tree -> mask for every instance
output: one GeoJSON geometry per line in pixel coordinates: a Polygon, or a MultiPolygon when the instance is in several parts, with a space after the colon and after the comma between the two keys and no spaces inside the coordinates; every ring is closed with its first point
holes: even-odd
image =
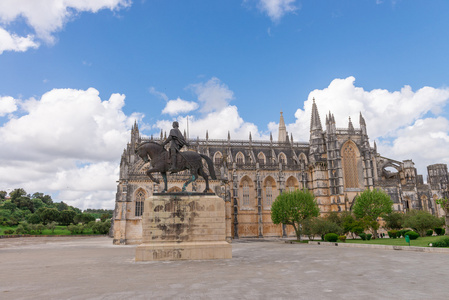
{"type": "Polygon", "coordinates": [[[317,217],[319,218],[314,218],[312,222],[312,233],[315,235],[319,235],[324,242],[324,236],[329,233],[334,233],[339,235],[343,233],[343,229],[334,222],[328,219],[317,217]]]}
{"type": "Polygon", "coordinates": [[[378,218],[383,216],[392,212],[393,202],[388,194],[379,189],[370,190],[368,189],[362,193],[355,198],[355,202],[353,206],[353,211],[356,217],[360,219],[363,219],[366,223],[372,230],[374,237],[377,237],[377,229],[379,228],[379,224],[377,221],[378,218]]]}
{"type": "Polygon", "coordinates": [[[86,224],[92,221],[95,221],[95,217],[91,214],[87,213],[81,213],[76,215],[75,215],[73,219],[75,224],[81,223],[86,224]]]}
{"type": "Polygon", "coordinates": [[[59,221],[61,225],[66,226],[71,225],[69,224],[74,223],[74,218],[76,214],[76,212],[71,210],[63,210],[60,214],[60,216],[59,221]]]}
{"type": "Polygon", "coordinates": [[[34,214],[29,215],[27,219],[28,223],[33,224],[38,224],[42,222],[40,215],[38,213],[34,213],[34,214]]]}
{"type": "Polygon", "coordinates": [[[403,227],[404,218],[404,214],[403,214],[399,212],[391,212],[383,217],[386,223],[385,222],[385,227],[389,229],[396,230],[402,229],[403,227]]]}
{"type": "Polygon", "coordinates": [[[442,199],[437,199],[435,203],[440,204],[443,209],[445,213],[445,235],[449,235],[449,199],[446,197],[442,199]]]}
{"type": "Polygon", "coordinates": [[[53,204],[53,202],[51,196],[47,195],[44,195],[41,199],[45,204],[49,205],[53,204]]]}
{"type": "Polygon", "coordinates": [[[441,222],[440,219],[434,216],[427,211],[415,210],[411,210],[405,215],[404,220],[404,225],[413,229],[418,232],[421,236],[425,236],[428,229],[432,229],[436,227],[440,226],[441,222]]]}
{"type": "Polygon", "coordinates": [[[10,193],[11,201],[15,202],[13,201],[17,198],[19,198],[27,195],[26,191],[22,188],[18,188],[20,189],[15,189],[11,192],[10,193]]]}
{"type": "Polygon", "coordinates": [[[319,215],[319,209],[313,194],[312,194],[306,190],[296,190],[291,192],[284,192],[278,196],[271,206],[271,217],[274,224],[279,224],[292,225],[295,231],[298,240],[301,240],[302,223],[309,218],[316,217],[319,215]]]}
{"type": "Polygon", "coordinates": [[[6,199],[7,193],[7,192],[2,190],[1,192],[0,190],[0,199],[2,200],[6,199]]]}
{"type": "Polygon", "coordinates": [[[47,208],[43,209],[40,215],[41,218],[44,225],[45,225],[50,222],[57,221],[58,221],[60,214],[60,212],[55,208],[47,208]]]}
{"type": "Polygon", "coordinates": [[[59,203],[55,203],[58,210],[61,211],[66,210],[68,209],[68,205],[62,201],[59,203]]]}

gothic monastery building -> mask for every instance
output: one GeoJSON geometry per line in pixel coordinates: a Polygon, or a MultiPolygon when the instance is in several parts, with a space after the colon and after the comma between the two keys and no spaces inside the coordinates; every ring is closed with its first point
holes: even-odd
{"type": "MultiPolygon", "coordinates": [[[[273,224],[270,215],[271,204],[282,191],[307,188],[315,195],[322,215],[334,211],[338,212],[351,210],[355,197],[366,189],[380,188],[390,195],[394,203],[394,210],[404,212],[413,209],[425,210],[437,216],[441,216],[445,214],[435,200],[447,196],[448,172],[446,164],[436,164],[428,166],[427,184],[424,184],[422,175],[418,175],[412,159],[397,161],[383,156],[377,152],[376,145],[370,146],[365,120],[360,113],[359,129],[355,129],[350,118],[347,129],[337,128],[333,114],[326,115],[325,129],[322,125],[316,103],[313,101],[309,142],[294,142],[292,136],[288,136],[282,113],[280,119],[278,141],[253,141],[249,133],[249,140],[232,140],[229,134],[227,139],[219,140],[209,139],[206,132],[206,139],[189,140],[189,149],[209,156],[214,161],[217,179],[211,181],[211,189],[226,202],[227,230],[228,239],[246,237],[270,237],[295,236],[293,228],[273,224]]],[[[136,123],[131,130],[131,139],[123,153],[120,165],[120,177],[118,181],[114,217],[114,244],[140,244],[142,233],[141,222],[144,200],[161,189],[161,185],[151,182],[144,172],[149,168],[135,153],[136,144],[150,139],[141,137],[136,123]]],[[[168,175],[169,183],[169,192],[181,191],[182,185],[188,178],[188,173],[184,172],[168,175]]],[[[187,189],[193,191],[202,191],[205,187],[205,180],[199,179],[187,189]]],[[[164,141],[163,132],[155,141],[164,141]]]]}

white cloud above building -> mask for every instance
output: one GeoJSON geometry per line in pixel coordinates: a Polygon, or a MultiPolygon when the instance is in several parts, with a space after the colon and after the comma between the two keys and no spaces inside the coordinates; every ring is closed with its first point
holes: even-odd
{"type": "Polygon", "coordinates": [[[67,22],[74,19],[79,13],[86,12],[96,13],[101,10],[108,9],[112,11],[121,9],[131,5],[131,0],[96,0],[94,1],[84,0],[3,0],[0,3],[0,54],[4,51],[17,51],[24,52],[31,48],[35,48],[39,47],[38,39],[48,43],[54,43],[55,39],[54,34],[62,29],[67,22]],[[31,32],[25,36],[20,36],[12,31],[11,26],[13,22],[25,23],[31,32]]]}

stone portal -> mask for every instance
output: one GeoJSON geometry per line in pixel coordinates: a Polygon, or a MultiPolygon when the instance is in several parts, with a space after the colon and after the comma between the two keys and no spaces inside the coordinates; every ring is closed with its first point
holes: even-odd
{"type": "Polygon", "coordinates": [[[232,247],[226,240],[225,207],[225,201],[214,194],[156,194],[145,201],[142,219],[142,243],[136,249],[136,261],[184,260],[217,259],[232,259],[232,247]]]}

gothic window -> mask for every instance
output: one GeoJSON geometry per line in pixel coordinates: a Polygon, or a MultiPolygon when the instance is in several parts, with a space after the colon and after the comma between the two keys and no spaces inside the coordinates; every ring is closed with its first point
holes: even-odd
{"type": "Polygon", "coordinates": [[[352,143],[346,143],[343,147],[342,152],[344,172],[344,176],[345,188],[359,188],[359,184],[357,166],[357,153],[356,146],[352,143]]]}
{"type": "Polygon", "coordinates": [[[222,156],[221,152],[216,152],[214,156],[214,162],[216,165],[220,165],[222,161],[222,156]]]}
{"type": "Polygon", "coordinates": [[[284,153],[281,153],[279,156],[279,163],[283,164],[281,165],[286,165],[287,161],[286,157],[284,153]]]}
{"type": "Polygon", "coordinates": [[[136,192],[136,196],[135,216],[142,216],[143,212],[145,196],[146,194],[144,193],[146,192],[141,189],[140,189],[136,192]]]}
{"type": "Polygon", "coordinates": [[[291,177],[287,180],[286,189],[288,192],[292,192],[298,188],[298,186],[297,181],[293,178],[291,177]]]}
{"type": "Polygon", "coordinates": [[[250,204],[250,198],[249,185],[247,181],[244,181],[243,186],[243,206],[249,206],[250,204]]]}
{"type": "Polygon", "coordinates": [[[266,189],[266,202],[267,206],[271,206],[271,205],[273,201],[272,186],[267,186],[266,189]]]}
{"type": "Polygon", "coordinates": [[[274,200],[273,197],[273,191],[275,187],[275,185],[272,179],[267,179],[265,183],[265,206],[270,208],[274,200]]]}
{"type": "Polygon", "coordinates": [[[265,164],[265,156],[261,151],[258,155],[258,160],[260,166],[261,164],[261,166],[265,164]]]}
{"type": "Polygon", "coordinates": [[[237,165],[243,165],[244,163],[244,155],[240,152],[239,152],[236,157],[236,161],[237,165]]]}

